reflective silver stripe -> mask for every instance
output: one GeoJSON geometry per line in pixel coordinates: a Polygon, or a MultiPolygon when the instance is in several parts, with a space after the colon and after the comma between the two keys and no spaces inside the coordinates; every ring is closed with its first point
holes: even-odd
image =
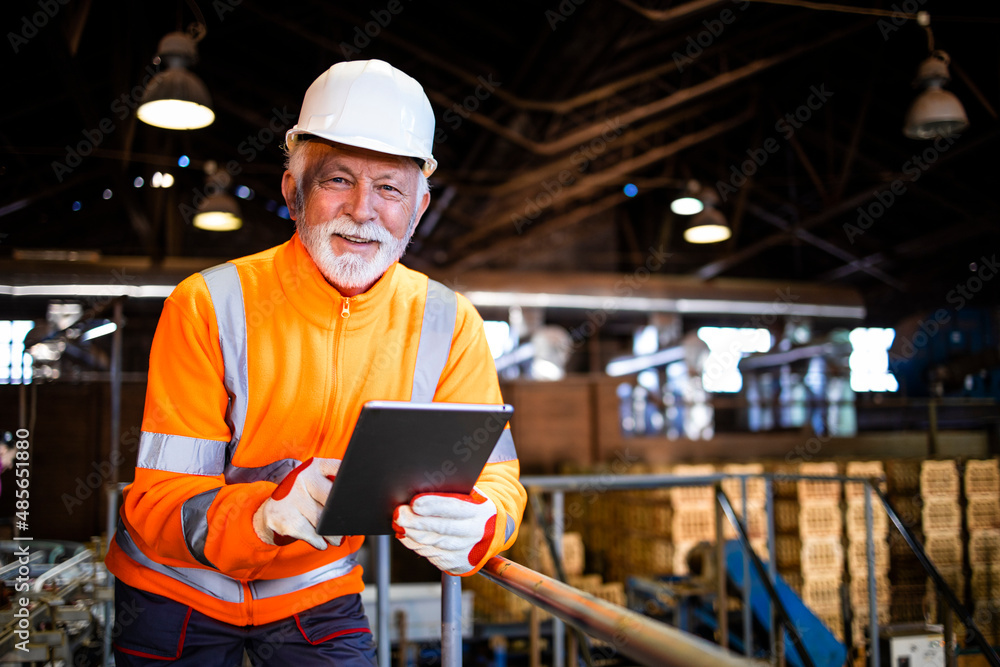
{"type": "Polygon", "coordinates": [[[149,432],[142,431],[140,439],[137,467],[179,473],[213,476],[222,474],[224,469],[226,442],[149,432]]]}
{"type": "Polygon", "coordinates": [[[219,569],[206,557],[204,552],[209,529],[207,514],[211,505],[221,488],[216,488],[201,493],[190,498],[182,504],[181,512],[182,526],[182,533],[190,554],[199,562],[214,569],[219,569]]]}
{"type": "Polygon", "coordinates": [[[257,600],[275,597],[286,594],[300,591],[304,589],[344,575],[351,571],[357,564],[353,553],[336,561],[299,575],[279,579],[248,581],[253,599],[257,600]]]}
{"type": "Polygon", "coordinates": [[[115,538],[120,548],[131,558],[138,563],[152,570],[181,582],[205,594],[226,602],[237,603],[242,603],[244,599],[243,587],[239,581],[217,572],[195,568],[170,567],[156,562],[145,555],[132,540],[123,522],[119,521],[118,527],[115,538]]]}
{"type": "Polygon", "coordinates": [[[225,263],[200,272],[208,287],[215,313],[224,365],[224,383],[230,398],[226,420],[232,432],[230,459],[239,442],[244,428],[249,398],[246,318],[242,290],[237,267],[231,263],[225,263]]]}
{"type": "Polygon", "coordinates": [[[457,299],[455,293],[437,281],[428,278],[427,292],[414,372],[411,398],[411,402],[432,402],[442,373],[449,357],[457,314],[457,299]]]}
{"type": "Polygon", "coordinates": [[[488,459],[487,463],[498,463],[517,459],[517,455],[510,429],[504,429],[499,438],[497,443],[488,459]]]}
{"type": "Polygon", "coordinates": [[[250,483],[260,481],[268,481],[279,483],[290,472],[303,462],[290,458],[277,461],[264,466],[253,468],[247,468],[236,466],[230,462],[226,464],[224,475],[226,483],[230,484],[239,483],[250,483]]]}
{"type": "Polygon", "coordinates": [[[511,538],[516,528],[516,525],[509,513],[504,512],[505,518],[505,536],[504,543],[506,544],[511,538]]]}
{"type": "MultiPolygon", "coordinates": [[[[243,587],[241,582],[218,572],[194,568],[169,567],[151,560],[139,549],[130,536],[123,522],[119,519],[118,528],[115,538],[120,548],[131,558],[143,566],[172,578],[210,596],[226,602],[239,603],[244,602],[243,587]]],[[[300,591],[308,587],[345,575],[357,565],[355,554],[352,553],[338,560],[302,574],[284,578],[248,582],[253,599],[263,599],[300,591]]]]}

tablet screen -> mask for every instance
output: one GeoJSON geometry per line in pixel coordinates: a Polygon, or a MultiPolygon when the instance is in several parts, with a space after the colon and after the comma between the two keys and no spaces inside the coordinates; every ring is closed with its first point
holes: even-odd
{"type": "Polygon", "coordinates": [[[320,535],[366,535],[393,534],[391,523],[396,506],[409,503],[415,494],[430,492],[451,493],[470,493],[513,412],[511,405],[499,405],[370,401],[363,406],[317,528],[320,535]]]}

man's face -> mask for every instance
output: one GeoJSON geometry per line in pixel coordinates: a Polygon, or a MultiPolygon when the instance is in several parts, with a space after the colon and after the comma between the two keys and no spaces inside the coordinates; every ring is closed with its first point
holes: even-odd
{"type": "Polygon", "coordinates": [[[301,183],[297,183],[290,172],[284,172],[282,190],[296,223],[300,238],[325,278],[346,297],[366,292],[404,252],[419,219],[429,203],[429,194],[420,194],[420,170],[412,160],[358,148],[313,141],[299,149],[307,151],[301,183]],[[295,210],[296,188],[301,188],[305,198],[302,210],[295,210]]]}

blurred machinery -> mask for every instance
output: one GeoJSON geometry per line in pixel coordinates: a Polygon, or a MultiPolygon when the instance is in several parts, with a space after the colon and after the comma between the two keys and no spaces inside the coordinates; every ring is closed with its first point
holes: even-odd
{"type": "Polygon", "coordinates": [[[29,540],[0,540],[0,556],[4,564],[0,569],[2,581],[0,616],[4,625],[0,633],[0,661],[6,664],[72,665],[78,667],[107,664],[112,634],[109,630],[109,619],[113,618],[113,599],[109,576],[103,564],[95,559],[95,552],[101,548],[100,544],[86,545],[74,542],[29,540]]]}

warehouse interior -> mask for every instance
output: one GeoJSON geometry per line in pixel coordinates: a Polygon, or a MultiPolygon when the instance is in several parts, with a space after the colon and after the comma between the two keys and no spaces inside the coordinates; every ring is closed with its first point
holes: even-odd
{"type": "MultiPolygon", "coordinates": [[[[436,118],[432,199],[402,262],[468,297],[484,319],[524,477],[536,480],[516,545],[504,557],[571,587],[750,659],[776,664],[992,665],[1000,640],[1000,292],[995,283],[1000,233],[995,154],[1000,134],[1000,13],[987,2],[934,0],[815,2],[804,0],[561,0],[501,3],[190,0],[150,3],[35,0],[4,6],[6,98],[0,136],[0,429],[3,440],[0,504],[5,662],[30,662],[12,649],[19,535],[37,539],[32,576],[50,581],[32,597],[40,611],[30,663],[108,665],[108,579],[97,577],[122,486],[133,479],[142,422],[149,353],[164,300],[182,279],[200,270],[286,242],[296,229],[281,195],[284,132],[296,123],[304,91],[322,71],[343,60],[384,59],[422,83],[436,118]],[[162,129],[138,119],[151,80],[168,69],[185,68],[202,82],[215,120],[201,129],[162,129]],[[767,612],[769,591],[739,543],[744,542],[796,601],[787,611],[815,655],[803,659],[767,612]],[[31,433],[30,531],[18,527],[16,452],[23,433],[31,433]],[[171,32],[196,44],[197,58],[159,57],[171,32]],[[196,218],[210,210],[228,211],[232,229],[203,228],[196,218]],[[970,633],[941,590],[942,581],[981,633],[970,633]],[[718,491],[746,521],[740,531],[726,522],[718,491]],[[558,492],[552,478],[587,480],[558,492]],[[675,483],[683,476],[712,478],[700,486],[675,483]]],[[[629,644],[578,636],[551,613],[485,576],[463,577],[464,665],[670,664],[631,656],[629,644]]],[[[442,665],[439,572],[396,543],[391,552],[392,665],[442,665]]],[[[366,581],[374,583],[374,555],[366,545],[366,581]]]]}

